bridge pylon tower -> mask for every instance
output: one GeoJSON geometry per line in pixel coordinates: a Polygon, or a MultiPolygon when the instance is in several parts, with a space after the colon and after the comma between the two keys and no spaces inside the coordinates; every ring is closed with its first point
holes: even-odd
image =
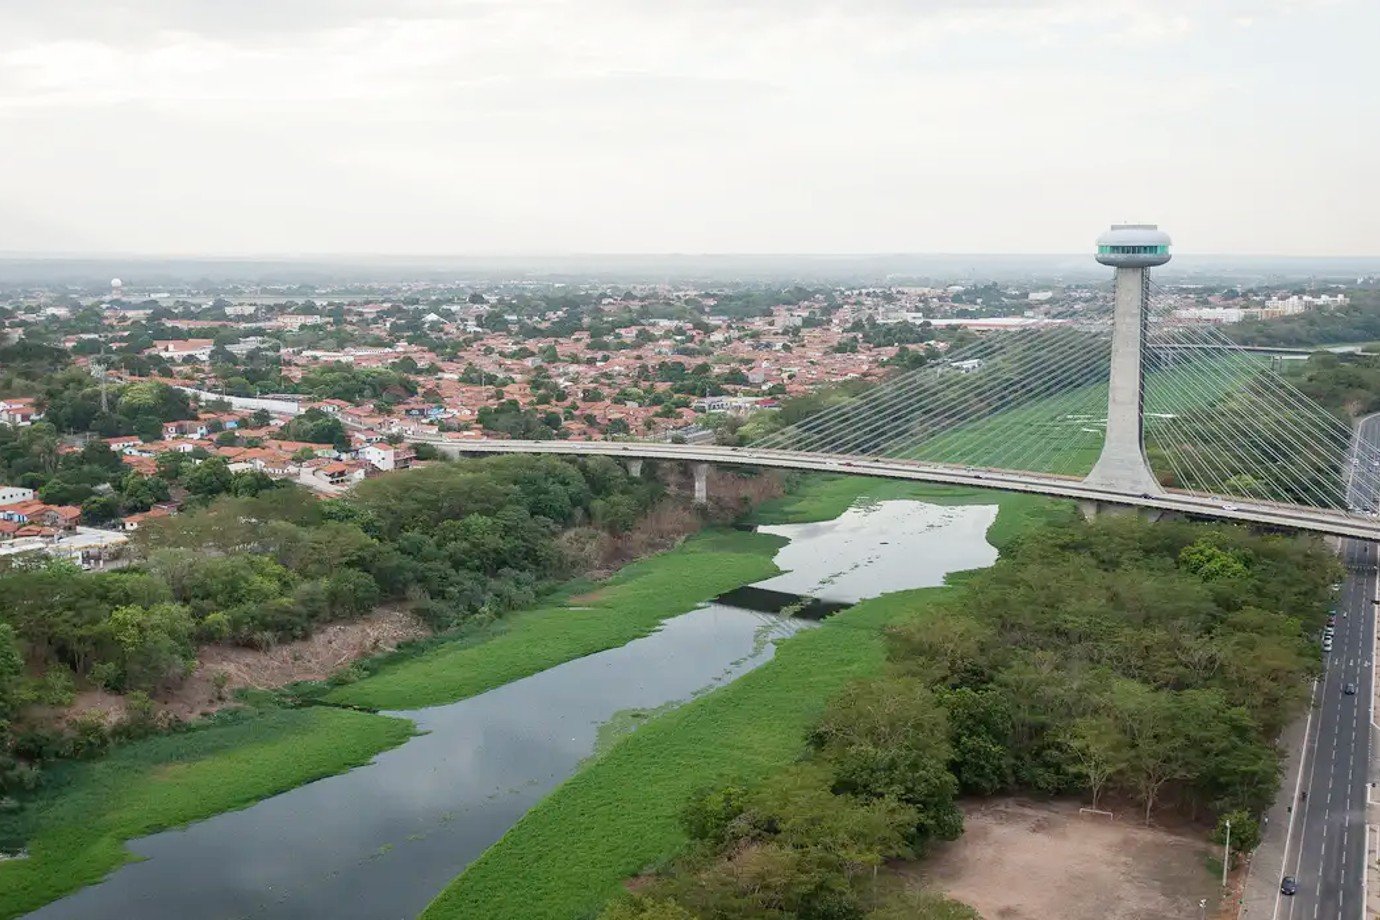
{"type": "Polygon", "coordinates": [[[1115,298],[1106,431],[1101,455],[1084,482],[1095,487],[1125,493],[1164,494],[1150,467],[1145,451],[1143,420],[1144,388],[1143,358],[1148,318],[1147,306],[1148,268],[1170,261],[1170,237],[1153,224],[1114,225],[1097,239],[1097,262],[1115,267],[1115,298]]]}

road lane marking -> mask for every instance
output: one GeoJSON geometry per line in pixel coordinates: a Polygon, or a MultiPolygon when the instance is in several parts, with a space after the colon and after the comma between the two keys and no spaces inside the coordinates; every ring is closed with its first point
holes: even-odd
{"type": "MultiPolygon", "coordinates": [[[[1289,849],[1293,841],[1293,830],[1295,818],[1302,809],[1294,806],[1300,803],[1299,795],[1302,784],[1305,767],[1309,767],[1311,784],[1312,771],[1316,766],[1316,755],[1309,761],[1309,739],[1318,687],[1318,682],[1315,678],[1312,687],[1302,746],[1300,763],[1292,800],[1288,808],[1289,819],[1286,831],[1286,839],[1279,877],[1285,875],[1288,861],[1289,849]]],[[[1271,920],[1276,920],[1280,904],[1281,892],[1276,885],[1276,898],[1271,920]]],[[[1300,840],[1298,860],[1301,860],[1302,842],[1303,833],[1306,828],[1306,814],[1300,828],[1300,840]]],[[[1294,901],[1291,901],[1289,914],[1292,919],[1294,901]]],[[[1297,874],[1297,860],[1295,874],[1297,874]]]]}

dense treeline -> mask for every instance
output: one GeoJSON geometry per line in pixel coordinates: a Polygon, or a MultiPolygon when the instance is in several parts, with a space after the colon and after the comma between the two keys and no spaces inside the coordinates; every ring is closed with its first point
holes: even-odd
{"type": "Polygon", "coordinates": [[[62,432],[92,432],[104,437],[123,435],[137,435],[147,442],[162,439],[164,422],[195,418],[196,414],[188,394],[169,385],[153,381],[124,384],[113,382],[107,385],[107,410],[102,408],[99,382],[83,369],[70,368],[44,378],[38,400],[46,421],[62,432]]]}
{"type": "Polygon", "coordinates": [[[731,783],[696,795],[682,814],[691,849],[641,894],[608,907],[603,920],[671,918],[763,918],[966,917],[962,907],[908,892],[900,909],[874,881],[875,868],[886,860],[920,854],[931,841],[953,839],[963,830],[956,796],[1018,792],[1051,795],[1083,794],[1096,807],[1112,796],[1151,818],[1157,808],[1173,808],[1190,818],[1231,818],[1234,845],[1249,850],[1259,836],[1255,818],[1274,799],[1281,761],[1272,739],[1306,702],[1306,679],[1319,665],[1314,638],[1326,615],[1340,565],[1319,541],[1256,535],[1230,528],[1106,518],[1092,524],[1071,521],[1033,531],[1010,547],[994,567],[975,574],[953,598],[890,631],[888,673],[852,685],[829,705],[808,739],[809,754],[801,764],[756,784],[731,783]]]}
{"type": "Polygon", "coordinates": [[[1227,335],[1240,344],[1251,345],[1299,347],[1336,343],[1353,343],[1380,340],[1380,290],[1358,290],[1349,292],[1350,303],[1339,309],[1313,310],[1277,319],[1245,321],[1226,327],[1227,335]]]}
{"type": "Polygon", "coordinates": [[[1353,418],[1380,410],[1380,356],[1319,352],[1310,356],[1300,369],[1288,368],[1296,375],[1298,387],[1309,397],[1338,415],[1353,418]]]}
{"type": "Polygon", "coordinates": [[[517,456],[431,466],[363,483],[347,499],[318,501],[295,487],[249,497],[224,496],[203,509],[145,522],[135,536],[140,565],[122,571],[85,573],[62,561],[23,562],[0,576],[0,789],[36,779],[22,764],[72,752],[71,739],[37,729],[10,732],[5,719],[31,703],[68,704],[77,686],[98,685],[117,692],[159,693],[180,683],[194,664],[197,643],[224,641],[259,647],[307,635],[319,623],[359,616],[385,600],[404,602],[438,630],[532,603],[545,583],[591,567],[601,531],[626,531],[661,494],[656,479],[630,479],[615,461],[601,457],[581,461],[517,456]],[[29,662],[28,677],[7,662],[29,662]]]}

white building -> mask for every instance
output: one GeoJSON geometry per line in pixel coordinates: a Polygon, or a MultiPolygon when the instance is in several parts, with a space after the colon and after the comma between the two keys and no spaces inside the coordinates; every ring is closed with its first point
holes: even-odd
{"type": "Polygon", "coordinates": [[[1217,324],[1227,324],[1241,322],[1247,313],[1244,309],[1236,307],[1183,307],[1175,310],[1173,316],[1175,320],[1190,322],[1203,322],[1217,324]]]}
{"type": "Polygon", "coordinates": [[[0,506],[18,503],[34,499],[35,494],[34,490],[14,486],[0,485],[0,506]]]}
{"type": "Polygon", "coordinates": [[[409,467],[415,458],[415,454],[411,447],[403,445],[393,446],[382,443],[375,443],[366,446],[359,450],[359,457],[377,469],[384,471],[390,471],[409,467]]]}

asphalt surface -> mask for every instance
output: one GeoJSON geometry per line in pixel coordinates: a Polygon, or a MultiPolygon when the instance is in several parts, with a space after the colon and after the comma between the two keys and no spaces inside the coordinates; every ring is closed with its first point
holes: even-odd
{"type": "MultiPolygon", "coordinates": [[[[1308,754],[1294,799],[1284,873],[1298,879],[1298,894],[1278,898],[1275,917],[1302,920],[1364,917],[1368,797],[1372,719],[1377,547],[1370,541],[1348,540],[1343,544],[1342,557],[1349,571],[1336,600],[1337,617],[1332,649],[1324,655],[1325,672],[1314,690],[1312,727],[1307,740],[1308,754]],[[1356,687],[1355,696],[1343,693],[1348,682],[1356,687]]],[[[1380,416],[1365,419],[1358,428],[1359,440],[1380,445],[1380,416]]],[[[1380,499],[1372,489],[1357,486],[1349,497],[1352,503],[1372,510],[1380,499]]]]}

